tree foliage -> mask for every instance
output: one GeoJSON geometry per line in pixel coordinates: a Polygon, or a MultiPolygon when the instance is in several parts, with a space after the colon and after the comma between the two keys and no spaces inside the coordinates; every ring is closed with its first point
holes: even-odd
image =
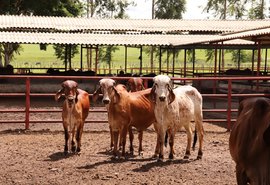
{"type": "Polygon", "coordinates": [[[155,18],[162,19],[182,19],[182,15],[186,10],[185,5],[186,7],[186,0],[157,0],[155,4],[155,14],[154,12],[155,18]]]}
{"type": "MultiPolygon", "coordinates": [[[[264,12],[265,8],[266,10],[264,0],[208,0],[208,1],[204,9],[207,13],[211,13],[216,17],[223,19],[231,18],[238,19],[264,19],[265,17],[264,12]]],[[[251,56],[247,52],[241,51],[239,56],[239,51],[237,50],[227,50],[226,53],[231,53],[232,58],[231,59],[235,64],[239,61],[244,62],[242,61],[247,61],[251,59],[251,56]]],[[[213,60],[214,56],[214,51],[208,50],[206,52],[207,61],[213,60]]]]}
{"type": "Polygon", "coordinates": [[[237,19],[249,18],[252,19],[263,19],[265,18],[264,11],[266,7],[265,6],[264,0],[208,0],[208,1],[203,11],[208,13],[212,13],[215,17],[222,19],[232,18],[237,19]]]}
{"type": "MultiPolygon", "coordinates": [[[[128,7],[134,5],[134,1],[120,0],[111,0],[107,1],[99,0],[92,0],[91,2],[90,9],[95,12],[91,12],[91,13],[94,17],[109,18],[114,18],[121,19],[126,18],[128,17],[125,12],[128,7]]],[[[105,63],[109,65],[109,69],[111,69],[111,62],[113,57],[113,53],[120,48],[113,46],[108,46],[106,47],[100,47],[99,50],[99,57],[100,61],[105,63]]]]}
{"type": "MultiPolygon", "coordinates": [[[[184,14],[186,10],[186,0],[155,0],[157,1],[153,1],[154,5],[154,18],[157,19],[182,19],[183,12],[184,14]]],[[[159,56],[159,50],[157,47],[151,46],[149,47],[144,47],[144,52],[148,55],[150,55],[152,51],[154,56],[157,59],[159,56]]],[[[172,55],[173,52],[168,51],[167,53],[169,56],[172,55]]],[[[164,50],[162,50],[162,53],[167,52],[164,50]]],[[[179,53],[177,51],[176,55],[177,57],[179,53]]],[[[168,61],[163,61],[166,62],[168,61]]]]}
{"type": "MultiPolygon", "coordinates": [[[[82,11],[82,4],[80,1],[76,0],[41,0],[37,1],[35,0],[0,0],[0,14],[15,15],[27,15],[50,16],[77,16],[81,15],[82,11]]],[[[0,44],[1,49],[0,52],[0,66],[7,66],[14,57],[14,54],[17,53],[18,55],[20,47],[19,44],[10,44],[6,43],[8,44],[0,44]],[[2,59],[4,59],[4,65],[1,63],[2,59]]],[[[59,48],[58,51],[63,49],[64,48],[59,48]]],[[[58,57],[57,53],[56,54],[58,57]]]]}

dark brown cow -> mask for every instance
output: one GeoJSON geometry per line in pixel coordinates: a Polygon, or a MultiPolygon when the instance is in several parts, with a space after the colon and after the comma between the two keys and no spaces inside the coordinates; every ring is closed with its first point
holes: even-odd
{"type": "Polygon", "coordinates": [[[89,105],[90,107],[89,97],[88,93],[80,89],[78,89],[78,85],[75,81],[69,80],[62,82],[62,89],[61,89],[57,92],[55,96],[55,100],[58,101],[62,94],[64,94],[65,98],[63,105],[62,115],[64,131],[65,133],[65,142],[64,153],[66,154],[71,151],[74,152],[78,152],[78,154],[81,150],[81,140],[84,124],[89,112],[89,105]]]}
{"type": "MultiPolygon", "coordinates": [[[[150,100],[150,88],[142,91],[134,92],[129,93],[124,85],[120,84],[116,85],[115,81],[111,79],[100,79],[100,88],[94,93],[93,97],[94,101],[99,93],[103,93],[103,102],[106,106],[108,111],[108,119],[113,136],[113,142],[114,148],[113,152],[114,156],[118,156],[117,155],[119,136],[120,134],[120,139],[122,146],[122,156],[125,156],[125,151],[126,137],[128,129],[132,126],[138,130],[139,134],[139,155],[142,151],[142,143],[143,131],[151,125],[155,120],[153,106],[150,100]]],[[[133,136],[131,140],[131,150],[133,150],[132,142],[133,136]]]]}
{"type": "Polygon", "coordinates": [[[248,98],[242,101],[239,106],[237,121],[233,127],[230,135],[229,142],[230,153],[232,157],[236,164],[236,171],[237,183],[240,185],[245,185],[249,183],[253,185],[270,185],[270,99],[262,97],[255,97],[253,98],[248,98]]]}

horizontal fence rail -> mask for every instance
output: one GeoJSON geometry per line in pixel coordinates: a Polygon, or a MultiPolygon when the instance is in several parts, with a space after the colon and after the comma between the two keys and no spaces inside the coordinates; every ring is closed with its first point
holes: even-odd
{"type": "MultiPolygon", "coordinates": [[[[204,101],[203,109],[204,117],[204,122],[216,122],[220,123],[222,122],[227,123],[228,130],[231,130],[232,123],[236,121],[236,117],[238,105],[238,98],[257,96],[270,96],[270,94],[266,93],[268,89],[268,81],[270,77],[265,77],[261,76],[259,77],[205,77],[183,78],[179,78],[173,77],[175,84],[180,85],[192,82],[192,85],[196,87],[202,94],[204,101]],[[224,116],[224,118],[219,117],[204,116],[211,113],[216,113],[224,116]],[[253,93],[238,93],[243,89],[250,89],[253,93]],[[223,107],[220,107],[217,100],[221,100],[225,103],[222,103],[223,107]],[[206,106],[206,104],[211,104],[211,106],[206,106]]],[[[45,76],[27,75],[23,76],[19,75],[0,75],[0,80],[23,80],[25,87],[25,92],[1,92],[0,97],[21,97],[25,98],[25,108],[23,109],[9,108],[1,109],[0,113],[21,113],[25,114],[25,120],[0,120],[0,123],[25,123],[25,129],[29,129],[29,123],[61,123],[62,119],[54,120],[50,119],[46,120],[31,120],[30,113],[47,113],[51,112],[58,113],[63,110],[60,108],[47,109],[41,108],[36,109],[31,108],[30,101],[32,97],[53,97],[55,93],[35,93],[30,91],[31,87],[31,81],[36,80],[55,80],[55,79],[63,81],[69,79],[77,81],[84,80],[90,83],[94,81],[96,82],[103,78],[109,78],[102,76],[45,76]]],[[[89,111],[95,113],[106,113],[106,109],[103,107],[92,106],[89,111]]],[[[93,120],[87,119],[85,123],[103,123],[108,121],[106,120],[93,120]]],[[[152,77],[141,77],[144,81],[145,86],[147,86],[147,82],[152,80],[152,77]]],[[[112,77],[108,77],[117,80],[127,80],[131,77],[112,77]]],[[[57,84],[60,89],[61,84],[57,84]]],[[[90,92],[89,94],[90,98],[92,95],[90,92]]]]}

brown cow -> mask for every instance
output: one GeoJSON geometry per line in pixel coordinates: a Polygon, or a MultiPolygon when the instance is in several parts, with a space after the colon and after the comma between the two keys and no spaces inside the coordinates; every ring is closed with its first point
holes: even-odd
{"type": "Polygon", "coordinates": [[[84,124],[89,112],[89,105],[90,107],[89,97],[88,93],[80,89],[78,89],[78,85],[75,81],[69,80],[67,80],[62,83],[62,89],[61,89],[57,92],[55,96],[55,100],[58,101],[62,94],[64,94],[65,98],[63,105],[62,115],[64,131],[65,133],[65,145],[64,150],[65,156],[70,150],[73,152],[78,152],[78,154],[81,150],[81,140],[84,124]]]}
{"type": "Polygon", "coordinates": [[[236,164],[236,171],[237,183],[243,185],[249,183],[253,185],[270,185],[270,99],[262,97],[255,97],[253,98],[248,98],[242,101],[239,106],[237,121],[233,127],[230,135],[229,142],[230,153],[232,157],[236,164]]]}
{"type": "MultiPolygon", "coordinates": [[[[114,156],[117,156],[118,144],[118,139],[120,134],[120,139],[122,147],[122,156],[125,156],[125,151],[126,137],[128,129],[132,126],[136,128],[139,132],[139,155],[142,151],[142,144],[143,130],[147,129],[154,121],[155,123],[155,118],[153,110],[153,106],[150,100],[150,88],[142,91],[134,92],[129,93],[124,85],[120,84],[116,85],[115,81],[111,79],[100,79],[100,88],[94,93],[93,98],[95,100],[100,92],[103,94],[103,102],[106,106],[108,111],[108,119],[113,135],[113,142],[114,148],[113,152],[114,156]]],[[[133,138],[131,137],[131,144],[130,148],[133,150],[132,142],[133,138]]]]}
{"type": "Polygon", "coordinates": [[[127,82],[126,87],[127,85],[127,90],[131,92],[134,92],[139,91],[145,89],[143,84],[143,80],[141,78],[135,77],[130,78],[127,82]]]}

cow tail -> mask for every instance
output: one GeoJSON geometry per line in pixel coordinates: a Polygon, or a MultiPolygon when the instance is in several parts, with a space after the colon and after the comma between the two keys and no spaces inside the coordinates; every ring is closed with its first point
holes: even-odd
{"type": "Polygon", "coordinates": [[[195,146],[197,141],[197,130],[195,129],[193,142],[192,149],[195,150],[195,146]]]}

